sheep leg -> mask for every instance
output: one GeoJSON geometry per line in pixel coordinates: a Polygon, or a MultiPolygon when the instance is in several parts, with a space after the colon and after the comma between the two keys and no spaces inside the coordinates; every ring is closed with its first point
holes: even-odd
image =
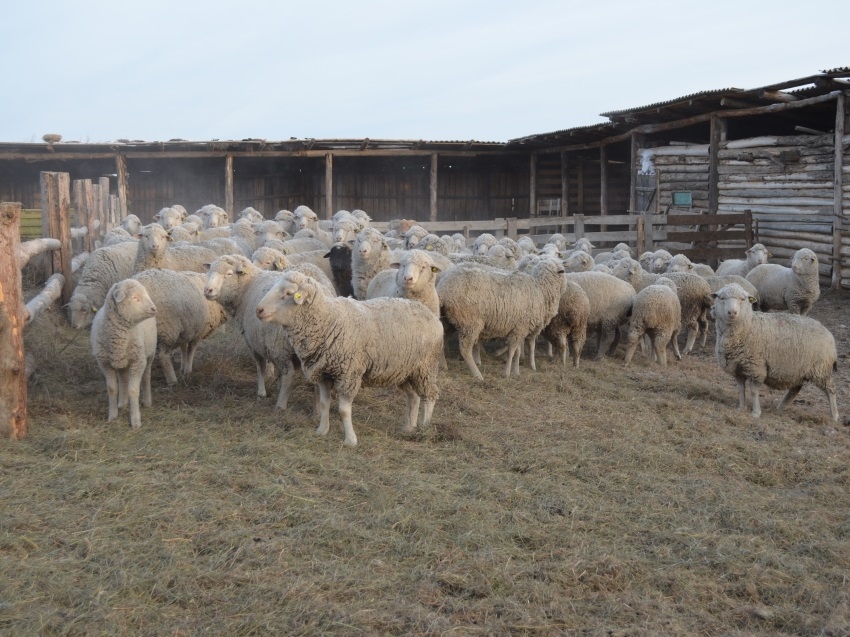
{"type": "Polygon", "coordinates": [[[678,338],[679,330],[675,329],[672,333],[670,339],[675,356],[677,360],[682,360],[682,355],[679,349],[678,342],[678,338]]]}
{"type": "Polygon", "coordinates": [[[613,338],[612,342],[607,351],[607,356],[613,356],[619,344],[621,337],[620,330],[619,326],[615,326],[613,330],[613,338]]]}
{"type": "Polygon", "coordinates": [[[128,383],[127,369],[117,371],[118,377],[118,410],[128,407],[128,397],[127,393],[128,383]]]}
{"type": "Polygon", "coordinates": [[[481,357],[480,353],[481,347],[480,343],[476,337],[475,342],[473,346],[472,353],[476,365],[481,365],[481,357]]]}
{"type": "MultiPolygon", "coordinates": [[[[547,341],[547,356],[551,359],[554,355],[552,342],[551,341],[547,341]]],[[[566,361],[566,360],[565,356],[564,359],[564,365],[566,361]]]]}
{"type": "Polygon", "coordinates": [[[183,358],[181,368],[181,374],[185,376],[192,373],[194,357],[196,351],[199,343],[199,341],[194,341],[194,342],[184,345],[183,352],[183,358]]]}
{"type": "Polygon", "coordinates": [[[142,404],[147,407],[152,406],[151,377],[151,373],[153,362],[153,358],[151,355],[147,360],[141,381],[141,394],[142,404]]]}
{"type": "Polygon", "coordinates": [[[119,375],[114,369],[102,368],[103,373],[105,377],[107,387],[108,403],[108,421],[116,420],[118,413],[119,375]]]}
{"type": "Polygon", "coordinates": [[[140,407],[139,403],[140,389],[140,384],[143,376],[137,372],[129,376],[127,390],[130,414],[130,426],[135,429],[141,427],[140,407]]]}
{"type": "MultiPolygon", "coordinates": [[[[536,372],[536,357],[535,359],[536,351],[536,335],[532,335],[526,338],[529,348],[529,364],[532,370],[536,372]]],[[[517,373],[518,375],[518,368],[517,373]]]]}
{"type": "Polygon", "coordinates": [[[568,349],[572,352],[572,341],[568,342],[568,336],[562,333],[559,337],[559,347],[561,355],[563,367],[567,365],[568,349]]]}
{"type": "Polygon", "coordinates": [[[666,347],[669,336],[662,333],[656,333],[652,341],[653,350],[658,363],[666,368],[667,364],[666,347]]]}
{"type": "Polygon", "coordinates": [[[782,409],[796,397],[802,388],[802,384],[795,386],[788,389],[784,396],[777,405],[777,411],[781,411],[782,409]]]}
{"type": "Polygon", "coordinates": [[[439,363],[441,371],[442,370],[448,370],[447,360],[446,359],[445,354],[445,350],[441,348],[440,353],[440,359],[439,363]]]}
{"type": "Polygon", "coordinates": [[[290,365],[287,370],[282,368],[279,381],[280,385],[275,410],[284,410],[287,408],[289,395],[292,383],[295,375],[295,371],[294,367],[290,365]]]}
{"type": "Polygon", "coordinates": [[[357,445],[358,440],[353,428],[352,419],[352,408],[353,398],[338,392],[339,396],[338,409],[342,422],[345,436],[344,441],[344,445],[353,447],[357,445]]]}
{"type": "MultiPolygon", "coordinates": [[[[473,376],[479,380],[483,380],[483,376],[476,364],[472,350],[477,350],[478,346],[476,334],[467,334],[463,332],[459,332],[459,344],[461,356],[466,363],[473,376]]],[[[480,355],[479,360],[480,363],[480,355]]]]}
{"type": "Polygon", "coordinates": [[[579,366],[580,358],[586,339],[586,332],[581,332],[576,335],[574,331],[570,336],[569,340],[571,352],[573,360],[573,366],[578,369],[579,366]]]}
{"type": "Polygon", "coordinates": [[[405,423],[403,428],[403,432],[408,433],[415,431],[417,425],[420,402],[420,397],[409,383],[405,383],[402,387],[402,389],[406,395],[406,414],[405,423]]]}
{"type": "Polygon", "coordinates": [[[327,435],[329,428],[329,416],[331,397],[331,385],[326,381],[320,381],[317,383],[318,391],[318,409],[320,422],[316,434],[322,436],[327,435]]]}
{"type": "Polygon", "coordinates": [[[251,353],[255,361],[257,373],[257,393],[258,397],[263,398],[267,397],[265,383],[266,368],[267,370],[266,360],[261,356],[255,353],[251,353]]]}
{"type": "Polygon", "coordinates": [[[645,345],[644,344],[642,336],[638,330],[630,330],[627,336],[625,347],[624,366],[628,368],[639,343],[641,346],[642,351],[645,345]]]}
{"type": "Polygon", "coordinates": [[[687,326],[688,330],[686,344],[681,353],[686,354],[692,350],[696,340],[698,333],[698,325],[691,323],[687,326]]]}
{"type": "Polygon", "coordinates": [[[177,383],[177,379],[172,360],[170,351],[168,351],[164,348],[157,348],[157,357],[166,378],[167,385],[172,386],[177,383]]]}
{"type": "Polygon", "coordinates": [[[761,414],[760,399],[760,391],[761,383],[756,381],[753,379],[750,383],[750,387],[752,403],[752,408],[751,415],[755,418],[759,418],[761,414]]]}
{"type": "Polygon", "coordinates": [[[436,402],[436,392],[430,395],[425,393],[425,399],[423,405],[423,418],[422,422],[423,428],[429,426],[431,422],[436,402]]]}
{"type": "Polygon", "coordinates": [[[836,392],[833,382],[829,382],[823,389],[829,401],[830,407],[830,411],[833,422],[836,424],[840,423],[840,418],[837,405],[836,392]]]}

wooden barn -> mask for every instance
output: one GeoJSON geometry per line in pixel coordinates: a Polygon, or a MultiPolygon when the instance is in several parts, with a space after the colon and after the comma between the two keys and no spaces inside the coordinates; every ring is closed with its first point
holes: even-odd
{"type": "Polygon", "coordinates": [[[40,172],[68,172],[72,179],[103,180],[121,213],[132,212],[148,223],[161,207],[179,202],[191,211],[207,203],[217,203],[233,214],[250,205],[270,218],[279,209],[305,204],[328,218],[337,209],[363,208],[378,222],[403,217],[434,223],[542,218],[574,233],[595,222],[600,229],[596,241],[615,241],[614,229],[632,237],[636,225],[622,222],[625,215],[644,215],[646,245],[668,244],[708,259],[740,252],[752,236],[741,229],[741,217],[751,218],[754,237],[781,258],[802,246],[817,252],[824,277],[850,288],[850,220],[850,143],[847,98],[850,93],[850,66],[753,89],[730,88],[706,91],[650,105],[602,114],[609,122],[530,136],[502,142],[399,140],[322,140],[318,139],[148,142],[130,139],[96,144],[61,140],[48,143],[0,143],[0,201],[20,201],[28,209],[40,208],[40,172]],[[707,215],[700,224],[691,223],[686,215],[707,215]],[[730,215],[731,223],[719,223],[716,214],[730,215]]]}

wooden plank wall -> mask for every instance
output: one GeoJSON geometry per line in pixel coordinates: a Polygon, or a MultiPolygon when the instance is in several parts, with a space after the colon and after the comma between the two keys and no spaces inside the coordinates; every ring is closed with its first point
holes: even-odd
{"type": "Polygon", "coordinates": [[[660,152],[652,157],[658,177],[658,188],[655,199],[658,212],[665,212],[673,203],[673,192],[682,191],[688,191],[692,193],[692,208],[699,209],[708,209],[709,173],[709,165],[708,146],[699,146],[699,154],[689,154],[695,151],[692,147],[682,147],[690,149],[679,154],[675,152],[676,146],[665,147],[664,151],[671,150],[670,154],[660,152]]]}
{"type": "Polygon", "coordinates": [[[719,153],[719,212],[739,212],[751,210],[758,229],[758,239],[777,257],[776,262],[786,263],[796,250],[805,247],[812,249],[818,257],[821,275],[829,275],[832,263],[834,186],[833,182],[834,160],[834,141],[832,135],[805,135],[781,137],[762,137],[721,143],[719,153]]]}

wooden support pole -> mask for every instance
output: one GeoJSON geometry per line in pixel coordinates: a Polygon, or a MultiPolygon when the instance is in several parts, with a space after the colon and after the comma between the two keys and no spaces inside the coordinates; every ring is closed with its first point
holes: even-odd
{"type": "Polygon", "coordinates": [[[564,217],[569,216],[570,212],[569,201],[570,196],[569,179],[569,156],[567,152],[560,153],[561,165],[561,201],[560,216],[564,217]]]}
{"type": "Polygon", "coordinates": [[[537,195],[536,191],[537,175],[537,162],[538,158],[536,153],[531,153],[530,157],[529,176],[529,218],[536,217],[537,215],[537,195]]]}
{"type": "Polygon", "coordinates": [[[584,215],[580,213],[574,216],[574,225],[575,237],[576,241],[584,237],[584,215]]]}
{"type": "Polygon", "coordinates": [[[832,275],[831,286],[833,290],[841,287],[841,259],[843,199],[843,139],[845,134],[847,122],[847,103],[846,94],[842,93],[837,97],[834,136],[834,177],[833,232],[832,275]]]}
{"type": "Polygon", "coordinates": [[[85,246],[85,250],[89,252],[93,251],[95,238],[95,214],[94,214],[92,182],[88,179],[73,180],[72,187],[73,201],[77,216],[78,224],[87,226],[88,232],[84,240],[85,246]]]}
{"type": "Polygon", "coordinates": [[[517,217],[510,217],[506,219],[507,228],[506,233],[507,237],[515,241],[516,241],[518,237],[517,228],[517,217]]]}
{"type": "Polygon", "coordinates": [[[721,141],[726,137],[727,120],[718,116],[713,113],[710,122],[709,165],[709,171],[708,214],[717,214],[719,206],[719,148],[721,141]]]}
{"type": "Polygon", "coordinates": [[[631,135],[630,172],[630,176],[629,199],[628,210],[632,212],[636,211],[637,205],[637,175],[640,169],[641,163],[639,157],[639,151],[643,144],[644,137],[638,133],[634,132],[631,135]]]}
{"type": "Polygon", "coordinates": [[[645,221],[643,215],[638,215],[640,216],[636,216],[636,250],[638,255],[642,253],[642,249],[645,244],[645,221]]]}
{"type": "MultiPolygon", "coordinates": [[[[608,172],[608,160],[607,145],[602,145],[599,150],[600,154],[600,213],[603,217],[609,214],[608,172]]],[[[600,225],[601,232],[607,232],[607,225],[600,225]]]]}
{"type": "Polygon", "coordinates": [[[584,189],[584,171],[585,161],[584,157],[580,157],[578,162],[577,183],[577,207],[576,214],[583,214],[585,210],[584,189]]]}
{"type": "Polygon", "coordinates": [[[27,433],[27,391],[22,331],[25,319],[25,308],[23,300],[21,271],[19,265],[21,203],[0,203],[0,436],[15,439],[22,439],[27,433]]]}
{"type": "Polygon", "coordinates": [[[41,172],[42,227],[44,235],[59,240],[61,244],[60,250],[52,252],[51,258],[47,260],[46,279],[55,273],[61,273],[65,278],[61,299],[62,305],[69,302],[73,289],[71,262],[73,256],[69,221],[70,209],[70,177],[69,173],[47,172],[41,172]]]}
{"type": "Polygon", "coordinates": [[[102,200],[100,204],[103,210],[106,221],[106,227],[101,229],[102,234],[104,235],[115,226],[117,222],[110,207],[110,183],[108,177],[102,177],[98,179],[101,187],[100,195],[102,200]]]}
{"type": "Polygon", "coordinates": [[[438,187],[438,154],[434,153],[430,155],[429,197],[429,221],[435,224],[438,220],[438,209],[437,205],[438,187]]]}
{"type": "Polygon", "coordinates": [[[225,209],[230,219],[234,219],[234,166],[233,155],[227,155],[225,158],[225,191],[224,195],[225,199],[225,209]]]}
{"type": "Polygon", "coordinates": [[[333,154],[328,152],[325,156],[325,219],[331,219],[334,213],[333,210],[333,154]]]}
{"type": "MultiPolygon", "coordinates": [[[[117,190],[117,194],[119,201],[119,219],[122,220],[128,215],[128,203],[127,199],[128,185],[128,174],[126,156],[119,154],[116,158],[117,190]]],[[[89,236],[94,235],[91,231],[89,236]]]]}

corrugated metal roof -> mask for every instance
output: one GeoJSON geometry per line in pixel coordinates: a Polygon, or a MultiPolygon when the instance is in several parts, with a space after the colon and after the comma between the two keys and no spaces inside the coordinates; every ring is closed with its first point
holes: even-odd
{"type": "Polygon", "coordinates": [[[668,106],[682,102],[696,100],[701,98],[734,95],[740,93],[747,92],[743,89],[731,87],[730,88],[702,91],[673,99],[654,103],[645,106],[615,111],[602,112],[600,115],[612,118],[637,111],[641,111],[668,106]]]}

